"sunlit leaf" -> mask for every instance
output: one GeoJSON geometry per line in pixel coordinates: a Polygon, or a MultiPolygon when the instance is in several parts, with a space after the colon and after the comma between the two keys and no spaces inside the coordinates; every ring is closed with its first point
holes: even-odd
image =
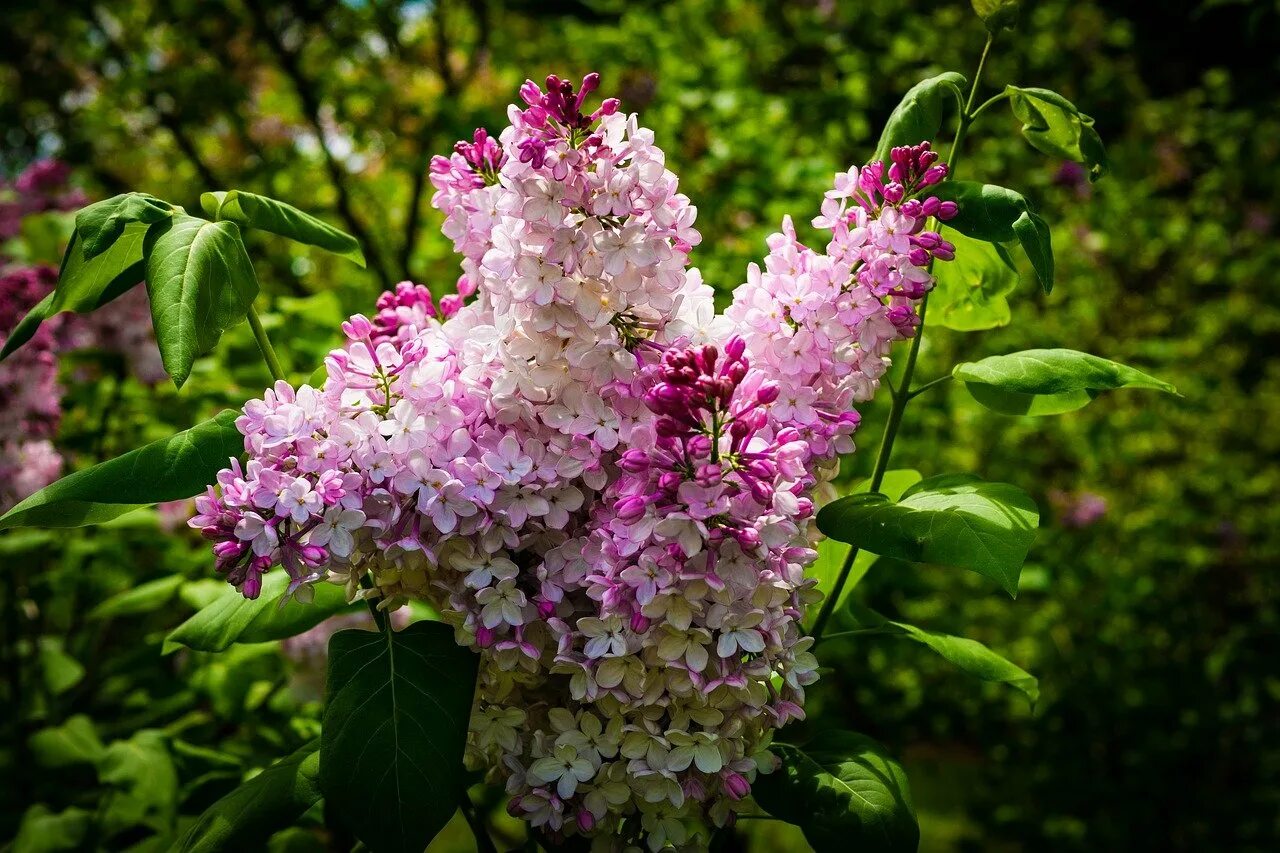
{"type": "Polygon", "coordinates": [[[243,227],[258,229],[291,239],[297,242],[315,246],[348,259],[364,268],[365,261],[360,245],[354,237],[284,202],[240,190],[204,193],[201,198],[202,209],[213,219],[235,222],[243,227]]]}
{"type": "Polygon", "coordinates": [[[940,131],[945,107],[948,102],[954,100],[959,110],[963,104],[963,89],[966,84],[966,77],[956,72],[945,72],[934,77],[925,79],[909,90],[887,120],[876,150],[875,159],[887,162],[892,148],[905,145],[916,145],[923,141],[936,141],[940,131]]]}
{"type": "Polygon", "coordinates": [[[952,375],[964,382],[971,395],[984,406],[1004,414],[1017,415],[1050,415],[1073,411],[1086,405],[1101,392],[1122,388],[1144,388],[1177,394],[1174,386],[1131,367],[1096,356],[1068,349],[1036,349],[959,364],[953,370],[952,375]]]}
{"type": "Polygon", "coordinates": [[[934,264],[936,285],[929,298],[929,323],[960,331],[979,331],[1006,325],[1012,320],[1007,295],[1013,291],[1018,281],[1016,270],[1010,268],[993,243],[949,233],[946,237],[957,246],[954,260],[934,264]]]}

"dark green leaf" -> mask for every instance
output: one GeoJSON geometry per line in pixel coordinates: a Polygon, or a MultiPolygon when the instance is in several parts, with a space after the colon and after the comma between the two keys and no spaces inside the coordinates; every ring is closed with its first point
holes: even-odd
{"type": "Polygon", "coordinates": [[[936,285],[929,297],[929,322],[960,331],[979,331],[1007,325],[1012,318],[1007,296],[1017,286],[1018,276],[997,249],[998,245],[957,234],[949,234],[948,238],[957,246],[954,260],[935,264],[936,285]]]}
{"type": "MultiPolygon", "coordinates": [[[[849,548],[845,543],[827,538],[819,542],[816,548],[818,556],[814,563],[807,569],[807,573],[818,580],[817,589],[827,595],[833,590],[849,548]]],[[[881,484],[881,492],[895,499],[905,490],[921,480],[920,472],[910,469],[895,469],[886,472],[881,484]]],[[[877,558],[875,554],[861,550],[856,556],[838,602],[834,606],[839,606],[865,575],[877,558]]],[[[871,480],[865,479],[855,484],[849,493],[867,493],[871,480]]]]}
{"type": "Polygon", "coordinates": [[[887,162],[892,148],[905,145],[914,145],[926,140],[935,141],[942,126],[944,108],[948,100],[954,98],[959,110],[963,105],[963,88],[966,84],[966,77],[956,72],[946,72],[922,81],[909,90],[888,119],[877,146],[875,159],[887,162]]]}
{"type": "Polygon", "coordinates": [[[1039,694],[1037,679],[977,641],[966,638],[926,630],[910,624],[890,620],[867,607],[851,603],[847,611],[856,629],[880,629],[884,634],[899,636],[921,643],[968,674],[982,680],[1005,683],[1024,694],[1033,707],[1038,700],[1039,694]]]}
{"type": "Polygon", "coordinates": [[[978,402],[993,410],[1009,415],[1049,415],[1073,411],[1086,405],[1103,391],[1127,387],[1152,389],[1177,394],[1174,386],[1128,366],[1092,355],[1068,349],[1038,349],[991,357],[976,362],[959,364],[953,370],[953,376],[965,382],[970,393],[978,402]]]}
{"type": "Polygon", "coordinates": [[[758,776],[752,790],[757,803],[774,817],[799,826],[816,853],[842,853],[853,850],[915,853],[919,842],[919,832],[905,771],[878,743],[863,735],[846,731],[824,731],[802,747],[776,742],[770,749],[782,762],[772,773],[758,776]]]}
{"type": "Polygon", "coordinates": [[[962,567],[996,580],[1011,596],[1016,596],[1019,571],[1035,535],[1039,517],[1035,503],[1016,486],[983,481],[970,475],[944,475],[926,479],[906,491],[897,503],[878,493],[851,495],[827,505],[818,514],[818,527],[823,534],[881,555],[915,562],[932,563],[962,567]]]}
{"type": "Polygon", "coordinates": [[[55,814],[45,805],[37,804],[30,807],[23,815],[17,834],[12,843],[12,853],[57,853],[61,851],[82,850],[93,824],[93,815],[84,809],[72,807],[55,814]]]}
{"type": "Polygon", "coordinates": [[[1013,223],[1013,229],[1039,280],[1045,293],[1051,292],[1054,282],[1054,261],[1050,230],[1046,221],[1028,210],[1023,212],[1013,223]]]}
{"type": "Polygon", "coordinates": [[[158,198],[142,193],[132,192],[118,195],[90,205],[81,210],[76,217],[76,230],[83,244],[84,258],[91,259],[105,251],[122,235],[128,223],[152,224],[173,216],[175,211],[172,205],[158,198]]]}
{"type": "Polygon", "coordinates": [[[146,238],[146,274],[155,334],[165,368],[178,387],[186,381],[195,358],[211,350],[225,329],[242,321],[258,290],[258,283],[237,226],[230,222],[209,222],[199,218],[182,215],[151,227],[146,238]]]}
{"type": "Polygon", "coordinates": [[[85,672],[85,667],[65,651],[62,637],[46,636],[40,638],[38,645],[40,670],[46,690],[53,695],[60,695],[73,687],[83,679],[85,672]]]}
{"type": "Polygon", "coordinates": [[[1021,9],[1021,0],[971,0],[972,7],[977,15],[985,24],[988,31],[994,34],[1003,29],[1013,29],[1017,24],[1021,9]]]}
{"type": "Polygon", "coordinates": [[[27,498],[0,517],[0,529],[16,527],[75,527],[107,521],[141,506],[193,496],[215,481],[218,471],[225,467],[229,458],[243,453],[243,438],[235,426],[236,412],[227,409],[215,417],[166,439],[157,441],[113,459],[64,477],[27,498]]]}
{"type": "Polygon", "coordinates": [[[201,195],[202,208],[211,218],[234,222],[244,227],[262,230],[306,244],[315,246],[349,259],[364,268],[365,260],[358,241],[352,236],[288,204],[266,197],[238,190],[205,194],[201,195]]]}
{"type": "Polygon", "coordinates": [[[1028,204],[1021,194],[1003,187],[966,181],[946,181],[932,189],[939,198],[956,202],[959,207],[957,215],[945,223],[948,227],[968,236],[993,243],[1003,243],[1018,240],[1030,259],[1045,292],[1050,292],[1053,282],[1053,260],[1049,230],[1046,222],[1030,211],[1028,204]]]}
{"type": "Polygon", "coordinates": [[[57,768],[81,763],[96,764],[103,754],[104,748],[89,716],[81,714],[70,717],[62,725],[43,729],[32,735],[29,744],[37,763],[44,767],[57,768]]]}
{"type": "Polygon", "coordinates": [[[279,571],[265,575],[260,596],[253,600],[245,598],[233,587],[226,583],[220,595],[176,628],[166,637],[163,650],[166,654],[182,646],[205,652],[221,652],[237,643],[256,643],[280,640],[305,632],[336,613],[355,611],[360,605],[348,603],[343,587],[321,582],[314,586],[314,600],[309,603],[292,598],[282,606],[281,601],[289,583],[287,572],[279,571]]]}
{"type": "Polygon", "coordinates": [[[159,579],[144,583],[115,595],[103,601],[89,612],[89,619],[100,619],[154,612],[162,608],[174,599],[185,581],[181,575],[171,575],[159,579]]]}
{"type": "Polygon", "coordinates": [[[1089,165],[1091,179],[1096,180],[1109,172],[1109,162],[1102,142],[1094,127],[1093,119],[1079,111],[1070,101],[1053,91],[1039,88],[1024,88],[1011,85],[1006,87],[1011,108],[1017,118],[1023,122],[1022,133],[1032,146],[1046,154],[1089,165]]]}
{"type": "Polygon", "coordinates": [[[455,643],[452,628],[442,623],[423,621],[398,632],[341,631],[330,640],[326,706],[322,726],[320,786],[335,817],[371,849],[383,853],[420,853],[452,816],[466,787],[462,760],[472,702],[478,657],[455,643]]]}
{"type": "Polygon", "coordinates": [[[262,849],[272,834],[289,826],[321,798],[317,780],[319,764],[319,742],[315,741],[301,748],[290,756],[275,763],[224,796],[207,809],[187,832],[170,850],[182,853],[207,853],[262,849]]]}
{"type": "Polygon", "coordinates": [[[167,738],[162,731],[148,729],[139,731],[128,740],[116,741],[109,745],[98,763],[99,781],[113,789],[104,797],[100,812],[107,837],[136,826],[145,826],[163,834],[171,831],[177,805],[178,779],[168,748],[167,738]]]}

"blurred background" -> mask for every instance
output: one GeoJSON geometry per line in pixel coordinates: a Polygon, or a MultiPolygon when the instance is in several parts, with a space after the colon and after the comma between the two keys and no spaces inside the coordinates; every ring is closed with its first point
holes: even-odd
{"type": "MultiPolygon", "coordinates": [[[[999,39],[987,72],[988,95],[1009,82],[1058,90],[1095,118],[1114,168],[1099,184],[1027,147],[1009,113],[993,109],[969,136],[962,176],[1020,188],[1051,223],[1060,273],[1054,293],[1042,296],[1028,270],[1010,297],[1013,325],[982,333],[928,330],[919,375],[930,379],[958,361],[1035,346],[1068,346],[1130,363],[1178,385],[1183,398],[1123,391],[1061,418],[1011,419],[981,409],[950,385],[917,401],[897,442],[893,464],[929,475],[964,469],[1027,488],[1042,508],[1042,528],[1014,602],[977,576],[881,561],[857,589],[860,599],[918,624],[979,639],[1040,678],[1043,697],[1033,711],[1012,690],[971,680],[917,645],[841,641],[813,698],[905,758],[928,851],[1275,850],[1280,844],[1280,360],[1278,193],[1280,189],[1280,4],[1223,0],[1044,0],[1027,4],[1020,30],[999,39]]],[[[428,161],[480,125],[498,129],[522,79],[600,71],[604,87],[652,129],[699,211],[696,265],[727,296],[786,212],[807,224],[835,172],[869,158],[886,115],[917,79],[950,69],[971,75],[985,35],[966,2],[742,2],[298,0],[275,4],[195,0],[33,3],[11,0],[0,13],[1,337],[50,285],[71,208],[126,190],[143,190],[197,210],[202,190],[241,188],[288,200],[359,237],[371,262],[367,271],[283,241],[252,236],[267,325],[294,379],[304,381],[338,340],[338,321],[404,278],[447,293],[459,273],[426,179],[428,161]]],[[[208,805],[250,773],[315,736],[322,701],[324,628],[283,643],[236,647],[222,655],[161,654],[162,637],[219,589],[210,557],[176,505],[138,512],[70,537],[36,530],[0,533],[0,703],[0,835],[14,851],[164,849],[208,805]]],[[[269,378],[243,325],[178,394],[156,366],[144,297],[46,326],[27,359],[0,365],[0,502],[7,506],[55,476],[116,455],[260,393],[269,378]]],[[[776,822],[748,821],[724,849],[804,849],[798,834],[776,822]]],[[[312,815],[271,841],[272,851],[345,850],[312,815]]],[[[867,475],[886,411],[871,405],[846,477],[867,475]]],[[[431,850],[468,850],[466,827],[451,826],[431,850]]],[[[515,847],[519,829],[500,822],[499,839],[515,847]]]]}

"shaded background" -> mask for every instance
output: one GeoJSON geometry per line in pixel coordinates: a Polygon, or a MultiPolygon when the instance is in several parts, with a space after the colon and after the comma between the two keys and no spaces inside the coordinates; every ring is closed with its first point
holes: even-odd
{"type": "MultiPolygon", "coordinates": [[[[968,469],[1030,490],[1045,514],[1015,603],[975,576],[902,565],[877,565],[856,594],[893,615],[983,641],[1040,678],[1044,697],[1032,713],[1011,691],[970,681],[919,646],[844,642],[813,699],[906,758],[928,850],[1265,850],[1280,844],[1280,598],[1275,571],[1280,551],[1280,399],[1277,196],[1280,185],[1279,7],[1272,2],[1042,2],[1031,4],[1019,32],[1002,37],[989,65],[987,94],[1008,82],[1056,89],[1094,116],[1115,168],[1095,186],[1025,145],[1007,111],[992,110],[969,137],[963,176],[1021,188],[1053,225],[1059,285],[1045,298],[1028,273],[1012,297],[1014,325],[985,333],[927,332],[919,371],[926,380],[958,361],[1034,346],[1069,346],[1130,363],[1178,385],[1183,399],[1125,391],[1058,419],[1008,419],[983,410],[950,385],[917,401],[897,442],[893,464],[931,474],[968,469]]],[[[268,308],[264,319],[296,380],[305,379],[337,341],[337,321],[405,277],[447,293],[459,271],[428,200],[427,161],[479,125],[499,127],[522,79],[593,71],[652,129],[700,214],[695,264],[727,295],[785,212],[807,223],[835,171],[869,158],[884,119],[910,84],[945,69],[971,74],[984,34],[965,2],[461,2],[171,2],[11,4],[0,14],[0,173],[13,177],[38,158],[60,157],[89,199],[139,189],[196,209],[202,190],[241,188],[289,200],[358,236],[371,260],[368,272],[276,239],[250,238],[268,308]]],[[[159,849],[247,773],[315,736],[321,699],[323,633],[219,655],[160,655],[160,639],[217,588],[207,551],[181,527],[182,508],[141,512],[71,538],[39,532],[0,534],[3,647],[0,832],[18,850],[159,849]]],[[[64,354],[60,447],[71,469],[115,455],[259,393],[268,378],[242,326],[181,392],[137,378],[108,350],[64,354]]],[[[728,849],[792,849],[799,836],[779,823],[749,822],[728,849]]],[[[341,849],[313,815],[272,841],[273,851],[341,849]]],[[[848,475],[868,474],[884,413],[879,403],[865,411],[860,453],[845,464],[848,475]]],[[[7,254],[40,260],[52,224],[33,219],[7,254]]],[[[466,828],[451,827],[431,849],[468,849],[466,828]]]]}

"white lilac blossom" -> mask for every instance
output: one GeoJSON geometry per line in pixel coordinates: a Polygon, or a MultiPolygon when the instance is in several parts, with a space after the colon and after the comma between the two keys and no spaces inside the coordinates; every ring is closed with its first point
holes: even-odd
{"type": "Polygon", "coordinates": [[[879,163],[838,176],[815,224],[833,235],[823,253],[801,245],[789,221],[771,238],[764,270],[754,266],[723,316],[686,255],[699,240],[691,207],[650,134],[611,100],[587,115],[582,104],[598,80],[591,74],[578,89],[552,76],[545,91],[526,82],[508,127],[495,140],[483,130],[432,165],[433,199],[463,260],[458,292],[435,306],[425,288],[406,283],[381,298],[374,320],[357,315],[343,325],[347,343],[330,354],[322,388],[278,383],[239,418],[249,462],[224,469],[190,522],[213,542],[219,570],[249,598],[260,593],[262,573],[282,565],[294,592],[328,579],[388,610],[416,597],[430,601],[482,659],[466,760],[506,786],[510,811],[553,837],[583,833],[602,849],[643,839],[651,849],[704,845],[708,826],[732,823],[777,727],[804,716],[805,688],[818,678],[800,614],[821,597],[803,571],[814,559],[813,493],[851,444],[858,417],[851,404],[872,397],[891,344],[914,333],[916,302],[932,284],[929,265],[953,250],[924,224],[955,209],[920,192],[946,175],[927,145],[896,149],[888,171],[879,163]]]}

